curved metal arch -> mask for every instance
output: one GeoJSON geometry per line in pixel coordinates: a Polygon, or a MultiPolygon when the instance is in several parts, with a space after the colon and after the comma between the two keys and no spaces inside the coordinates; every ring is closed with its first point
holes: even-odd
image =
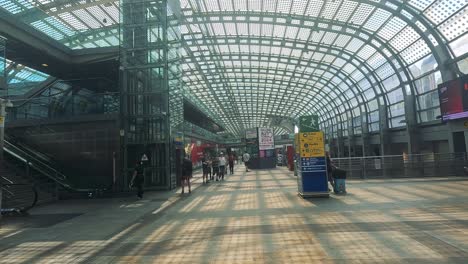
{"type": "MultiPolygon", "coordinates": [[[[362,78],[367,80],[369,84],[376,85],[369,78],[367,73],[360,69],[361,65],[357,65],[357,64],[350,60],[342,59],[346,62],[350,61],[349,63],[355,67],[364,77],[362,78]]],[[[285,59],[290,57],[283,56],[279,56],[275,54],[274,55],[270,54],[266,55],[259,53],[249,53],[249,56],[255,56],[261,58],[260,61],[265,62],[270,62],[264,59],[266,57],[282,58],[285,59]]],[[[361,97],[361,102],[367,102],[367,99],[363,97],[361,87],[357,84],[358,80],[355,80],[351,78],[354,85],[358,91],[358,93],[355,93],[354,89],[351,89],[356,98],[361,97]]],[[[326,65],[320,62],[322,61],[310,60],[306,60],[302,58],[293,58],[296,60],[304,62],[312,62],[319,65],[326,65]]],[[[229,53],[229,55],[220,55],[223,56],[246,56],[246,54],[240,53],[229,53]]],[[[333,67],[336,72],[340,72],[341,68],[333,67]]],[[[281,62],[289,65],[295,65],[290,63],[286,62],[281,62]]],[[[336,58],[341,58],[334,54],[332,55],[336,58]]],[[[375,94],[380,94],[374,89],[373,89],[375,94]]],[[[233,61],[238,60],[240,61],[242,59],[232,59],[233,61]]],[[[201,56],[194,56],[196,57],[202,57],[201,56]]],[[[377,85],[381,85],[378,82],[377,85]]],[[[374,72],[369,72],[372,74],[374,72]]],[[[373,87],[371,85],[371,90],[373,87]]],[[[369,69],[366,67],[365,65],[366,69],[369,69]]],[[[384,91],[384,89],[382,93],[386,91],[384,91]]],[[[342,82],[346,83],[345,81],[342,82]]],[[[269,68],[264,68],[267,69],[269,68]]],[[[300,78],[303,79],[305,78],[300,78]]]]}
{"type": "MultiPolygon", "coordinates": [[[[348,103],[348,107],[345,109],[353,109],[347,100],[348,100],[344,95],[344,91],[342,91],[339,87],[340,94],[336,93],[335,89],[328,88],[337,95],[335,98],[339,99],[341,104],[345,104],[348,103]],[[346,100],[340,100],[342,96],[346,100]]],[[[340,76],[340,69],[336,67],[332,67],[335,71],[336,72],[332,72],[328,71],[333,74],[334,74],[344,83],[349,86],[349,90],[353,91],[353,87],[348,85],[345,80],[345,79],[340,76]]],[[[323,67],[327,66],[330,66],[319,62],[313,61],[314,64],[321,66],[320,69],[324,70],[324,72],[328,72],[326,68],[323,67]]],[[[259,70],[264,68],[258,67],[241,67],[243,68],[235,67],[231,67],[234,69],[257,69],[259,73],[260,72],[259,70]]],[[[359,87],[352,77],[347,79],[356,87],[359,87]]],[[[284,72],[288,72],[292,73],[294,72],[286,69],[280,69],[279,71],[284,72]]],[[[322,76],[319,76],[314,74],[310,74],[310,76],[320,77],[318,78],[325,80],[322,76]]],[[[282,58],[284,56],[273,56],[269,56],[272,57],[282,58]]],[[[294,77],[303,80],[307,80],[307,79],[299,77],[294,77]]],[[[337,85],[333,85],[333,87],[338,87],[337,85]]],[[[298,84],[300,83],[298,82],[293,82],[298,84]]],[[[332,82],[331,81],[330,79],[328,83],[332,82]]],[[[328,85],[324,85],[325,88],[328,85]]],[[[277,68],[275,71],[278,71],[277,68]]],[[[357,98],[357,96],[354,97],[357,98]]],[[[194,71],[189,71],[192,72],[194,71]]]]}
{"type": "MultiPolygon", "coordinates": [[[[187,53],[189,57],[193,60],[195,65],[198,65],[199,70],[202,71],[200,64],[197,60],[194,59],[195,57],[193,53],[189,48],[187,53]]],[[[225,110],[224,109],[225,108],[224,106],[220,101],[217,95],[214,96],[220,108],[222,108],[223,110],[223,114],[224,113],[230,112],[225,110]]],[[[206,75],[203,75],[202,77],[207,86],[211,89],[210,87],[210,83],[207,78],[206,75]]],[[[240,131],[245,129],[243,126],[242,122],[239,122],[241,120],[238,120],[238,123],[240,123],[241,127],[239,129],[240,131]]],[[[233,108],[237,113],[238,117],[240,113],[237,108],[233,107],[233,108]]],[[[203,59],[205,59],[204,56],[203,59]]]]}
{"type": "MultiPolygon", "coordinates": [[[[368,100],[360,93],[364,92],[360,89],[360,87],[357,83],[357,81],[350,77],[348,78],[353,85],[351,86],[342,78],[340,78],[349,88],[354,95],[355,98],[358,98],[354,89],[353,86],[357,89],[358,93],[361,97],[362,101],[358,106],[364,105],[366,111],[363,113],[361,107],[359,107],[361,114],[367,114],[368,112],[368,108],[367,104],[368,100]]],[[[351,63],[364,77],[371,85],[371,89],[375,84],[368,77],[368,75],[364,72],[362,70],[358,65],[351,61],[351,63]]],[[[272,54],[264,55],[260,53],[254,53],[253,55],[251,52],[249,56],[257,56],[262,59],[266,57],[289,58],[285,56],[277,56],[276,53],[273,57],[272,54]]],[[[245,54],[239,53],[229,53],[228,57],[229,56],[245,56],[245,54]]],[[[325,64],[318,62],[314,60],[307,60],[308,62],[312,61],[318,65],[325,65],[325,64]]],[[[332,67],[336,72],[340,73],[340,68],[336,67],[332,67]]],[[[300,61],[307,61],[300,58],[294,58],[300,61]]],[[[386,94],[386,91],[382,89],[382,94],[386,94]]],[[[340,92],[344,93],[345,92],[338,88],[340,92]]],[[[351,55],[349,60],[344,59],[344,61],[350,61],[351,55]]],[[[373,89],[375,94],[378,95],[378,93],[373,89]]],[[[333,54],[334,57],[339,57],[335,54],[333,54]]],[[[376,85],[381,85],[378,81],[376,85]]],[[[354,110],[350,106],[348,109],[354,110]]],[[[266,60],[259,60],[262,61],[269,62],[266,60]]],[[[293,65],[289,63],[285,63],[285,64],[293,65]]],[[[329,67],[332,65],[327,65],[325,66],[329,67]]],[[[320,68],[323,70],[327,71],[323,68],[320,68]]],[[[241,60],[239,59],[232,59],[235,60],[241,60]]],[[[341,98],[338,95],[337,98],[341,98]]],[[[228,56],[226,55],[220,55],[223,56],[228,56]]],[[[369,72],[373,74],[370,70],[369,72]]],[[[368,69],[366,65],[366,69],[368,69]]],[[[300,78],[303,79],[305,78],[300,78]]],[[[328,85],[323,85],[326,86],[328,85]]]]}
{"type": "MultiPolygon", "coordinates": [[[[338,95],[334,89],[329,89],[330,91],[337,95],[336,98],[339,99],[342,104],[344,103],[341,99],[339,93],[338,95]]],[[[316,92],[316,94],[320,94],[321,96],[320,90],[317,90],[319,89],[314,87],[312,88],[317,89],[316,92]]],[[[200,82],[201,81],[199,81],[188,82],[196,84],[200,82]]],[[[191,71],[185,71],[186,73],[190,73],[189,74],[193,72],[193,70],[191,71]]],[[[310,87],[310,85],[305,84],[301,83],[301,85],[308,86],[310,87]]],[[[235,78],[228,78],[228,80],[232,79],[233,80],[238,80],[235,78]]],[[[255,83],[260,83],[258,82],[248,82],[252,84],[255,83]]],[[[319,76],[315,76],[319,79],[322,78],[319,76]]],[[[308,104],[304,103],[304,107],[305,106],[308,104]]],[[[222,82],[217,82],[220,84],[222,84],[222,82]]],[[[338,109],[337,105],[335,105],[336,107],[336,109],[338,109]]],[[[309,90],[313,92],[315,91],[313,90],[309,90]]],[[[299,82],[294,82],[297,83],[299,84],[299,82]]],[[[320,96],[323,98],[325,97],[320,96]]],[[[328,109],[327,106],[326,108],[328,109]]],[[[260,69],[259,67],[258,69],[260,69]]],[[[281,71],[283,71],[282,69],[281,71]]],[[[333,111],[333,108],[332,109],[333,111]]]]}
{"type": "MultiPolygon", "coordinates": [[[[263,74],[265,74],[259,71],[266,68],[258,67],[241,67],[243,68],[235,67],[230,67],[225,69],[239,69],[252,70],[252,69],[256,70],[255,72],[249,71],[247,72],[243,71],[240,73],[246,73],[263,74]]],[[[347,98],[342,95],[345,93],[336,93],[335,89],[331,89],[330,87],[326,87],[330,90],[337,94],[335,98],[340,100],[341,105],[342,104],[346,104],[344,103],[351,98],[347,98]],[[342,96],[346,100],[342,100],[341,101],[342,96]]],[[[295,72],[294,71],[286,69],[276,69],[271,71],[282,72],[286,73],[287,72],[292,74],[295,72]]],[[[317,79],[321,79],[326,80],[321,76],[323,75],[310,74],[310,76],[313,76],[317,78],[317,79]]],[[[303,85],[306,86],[311,86],[311,84],[296,82],[290,82],[290,83],[303,85]]],[[[345,78],[340,75],[336,75],[340,80],[341,82],[345,82],[345,78]]],[[[321,63],[317,63],[313,62],[317,65],[321,65],[320,69],[324,70],[326,73],[326,70],[322,68],[326,65],[321,63]]],[[[237,80],[237,78],[233,77],[228,77],[227,80],[237,80]]],[[[303,80],[308,80],[308,79],[300,77],[295,77],[295,78],[303,80]]],[[[186,73],[188,72],[189,74],[194,72],[194,70],[189,70],[191,71],[183,71],[186,73]]],[[[340,74],[335,68],[333,69],[337,72],[330,72],[336,74],[340,74]]],[[[333,83],[333,87],[335,87],[338,85],[333,83]]],[[[228,73],[238,73],[233,71],[234,72],[225,72],[228,73]]],[[[352,88],[353,87],[347,86],[350,87],[349,89],[353,89],[352,88]]],[[[341,89],[338,90],[341,92],[341,89]]],[[[321,84],[323,84],[322,81],[321,84]]]]}
{"type": "Polygon", "coordinates": [[[413,8],[404,5],[400,2],[393,0],[383,0],[381,3],[373,2],[370,4],[389,12],[393,15],[396,16],[404,21],[410,26],[424,39],[426,43],[434,54],[436,55],[435,58],[439,65],[445,65],[443,58],[451,59],[449,60],[453,61],[453,54],[446,44],[448,41],[438,29],[436,29],[435,24],[431,23],[427,17],[422,13],[416,13],[413,8]],[[396,10],[392,9],[382,2],[389,2],[393,4],[398,6],[410,14],[414,17],[419,18],[415,21],[410,19],[396,10]],[[431,34],[434,38],[437,43],[435,46],[426,33],[421,30],[421,28],[416,25],[416,22],[420,22],[431,34]],[[442,54],[439,54],[439,51],[436,46],[440,47],[442,54]]]}
{"type": "MultiPolygon", "coordinates": [[[[326,99],[324,98],[321,92],[322,91],[317,89],[316,94],[317,95],[321,97],[313,101],[314,105],[319,105],[321,108],[318,109],[327,109],[329,113],[330,112],[334,112],[335,114],[335,116],[340,116],[340,113],[336,111],[338,109],[337,105],[333,102],[335,104],[335,108],[328,108],[330,107],[323,102],[327,101],[329,100],[320,100],[320,98],[326,99]]],[[[307,103],[300,103],[303,108],[306,109],[309,104],[307,103]]],[[[307,109],[309,110],[304,110],[304,112],[307,112],[311,110],[312,109],[307,109]]],[[[332,89],[328,89],[332,92],[336,92],[332,89]]],[[[300,114],[300,111],[299,111],[294,115],[300,114]]],[[[315,86],[314,89],[309,91],[311,91],[314,92],[315,86]]],[[[296,116],[292,116],[293,118],[296,116]]],[[[234,79],[236,78],[231,78],[234,79]]],[[[255,82],[250,82],[253,83],[255,82]]]]}
{"type": "MultiPolygon", "coordinates": [[[[336,112],[333,108],[330,108],[325,104],[321,102],[326,100],[324,100],[316,99],[319,101],[314,101],[314,103],[318,105],[323,109],[327,109],[330,113],[331,111],[336,112]],[[320,103],[317,103],[318,102],[320,103]]],[[[306,108],[308,104],[306,103],[301,103],[299,104],[305,108],[306,108]]],[[[318,90],[316,94],[319,95],[320,95],[321,98],[324,98],[320,92],[320,90],[318,90]]],[[[259,83],[261,82],[249,82],[250,84],[259,83]]],[[[235,78],[231,78],[231,79],[236,80],[235,78]]],[[[335,109],[338,109],[336,106],[335,109]]],[[[311,90],[309,91],[313,91],[315,90],[311,90]]],[[[333,91],[332,89],[329,90],[333,91]]],[[[197,82],[192,82],[195,83],[197,82]]],[[[259,116],[261,116],[260,114],[259,116]]]]}
{"type": "MultiPolygon", "coordinates": [[[[290,24],[283,22],[275,22],[275,25],[282,25],[301,28],[308,28],[314,31],[323,31],[337,33],[335,34],[347,35],[360,40],[364,43],[363,48],[366,44],[373,48],[382,55],[382,56],[389,64],[397,75],[401,83],[404,83],[398,73],[399,72],[391,60],[393,58],[397,61],[400,67],[404,72],[407,79],[412,81],[413,79],[409,72],[398,51],[396,53],[393,47],[388,45],[386,40],[382,39],[377,35],[370,33],[376,33],[364,30],[360,27],[356,27],[344,22],[341,22],[323,18],[314,17],[310,18],[306,16],[293,14],[268,13],[249,11],[242,12],[238,11],[223,11],[221,12],[211,12],[209,13],[192,15],[193,18],[198,17],[206,18],[207,17],[218,17],[229,16],[234,17],[238,16],[251,17],[256,17],[260,18],[265,17],[269,17],[273,19],[280,17],[286,20],[294,18],[300,21],[308,21],[315,22],[314,26],[309,26],[290,24]],[[391,54],[390,58],[383,52],[382,52],[380,47],[374,46],[376,45],[371,41],[374,40],[391,54]],[[351,33],[344,30],[338,31],[331,26],[338,26],[344,29],[349,29],[355,31],[355,33],[351,33]],[[315,24],[327,24],[327,28],[315,28],[315,24]],[[368,38],[363,38],[361,34],[365,35],[368,38]]],[[[196,18],[197,24],[208,24],[212,22],[200,21],[196,18]]],[[[273,24],[262,21],[254,21],[259,24],[273,24]]],[[[233,24],[238,21],[232,20],[233,24]]],[[[192,24],[187,22],[181,24],[192,24]]],[[[239,21],[240,24],[246,21],[239,21]]]]}
{"type": "MultiPolygon", "coordinates": [[[[445,47],[443,56],[438,58],[441,58],[446,55],[449,59],[451,54],[447,47],[446,42],[443,42],[440,36],[442,35],[440,31],[436,30],[434,26],[422,12],[416,13],[412,7],[405,5],[401,2],[393,0],[371,1],[356,1],[355,2],[367,4],[388,12],[395,17],[397,17],[403,21],[417,32],[421,38],[423,38],[432,51],[439,55],[431,41],[427,35],[416,25],[416,22],[419,22],[426,27],[426,29],[430,31],[436,40],[436,41],[440,47],[445,47]],[[415,21],[410,19],[400,12],[403,10],[407,12],[413,16],[413,18],[420,18],[415,21]],[[384,3],[389,3],[399,8],[394,9],[384,3]]],[[[252,13],[257,13],[263,14],[259,17],[269,16],[270,14],[274,14],[274,17],[283,17],[288,18],[306,17],[308,16],[294,14],[276,13],[269,13],[254,11],[236,11],[244,14],[245,12],[252,13]]],[[[324,18],[312,17],[316,21],[325,19],[324,18]]],[[[218,12],[209,12],[209,14],[216,13],[220,13],[218,12]]],[[[233,11],[220,11],[225,13],[233,11]]],[[[438,60],[438,63],[442,63],[442,60],[438,60]]],[[[341,22],[344,24],[349,24],[345,22],[341,22]]],[[[300,19],[298,20],[304,21],[304,19],[300,19]]],[[[319,15],[322,13],[320,11],[319,15]]]]}
{"type": "MultiPolygon", "coordinates": [[[[405,65],[398,54],[394,52],[393,48],[389,47],[386,41],[382,40],[378,37],[373,36],[359,27],[353,27],[346,23],[320,18],[316,18],[313,20],[315,23],[328,24],[328,28],[321,28],[317,29],[311,26],[306,27],[313,31],[316,30],[336,33],[337,34],[347,35],[354,38],[358,39],[364,43],[363,46],[368,45],[381,54],[384,59],[386,60],[397,76],[401,85],[405,84],[402,79],[396,66],[393,64],[391,59],[394,58],[398,62],[400,67],[404,72],[408,80],[413,80],[413,79],[405,65]],[[387,50],[392,55],[389,58],[385,53],[381,51],[381,48],[376,46],[372,41],[373,39],[387,50]],[[333,29],[331,26],[339,26],[343,29],[348,28],[356,32],[352,33],[333,29]],[[365,35],[367,39],[362,37],[361,34],[365,35]]],[[[248,17],[263,17],[258,14],[265,14],[258,12],[252,12],[210,12],[209,15],[218,17],[221,16],[231,16],[235,17],[240,15],[248,17]]],[[[277,23],[275,24],[299,27],[304,27],[303,25],[292,25],[285,23],[277,23]]],[[[256,21],[260,24],[272,24],[261,21],[256,21]]],[[[304,18],[306,16],[294,15],[291,17],[300,17],[304,18]]],[[[198,21],[199,24],[203,23],[208,24],[208,22],[202,21],[198,21]]],[[[382,79],[378,77],[377,81],[382,81],[382,79]]],[[[376,93],[377,96],[384,93],[376,93]]],[[[312,21],[307,19],[301,19],[303,20],[312,21]]],[[[388,103],[384,102],[386,107],[388,103]]],[[[413,89],[414,94],[414,86],[411,86],[413,89]]],[[[269,15],[273,18],[275,16],[269,15]]],[[[281,17],[282,13],[278,16],[281,17]]],[[[285,15],[284,18],[288,18],[285,15]]]]}
{"type": "MultiPolygon", "coordinates": [[[[355,56],[350,52],[346,50],[341,47],[331,45],[329,46],[323,45],[319,43],[314,42],[309,44],[304,41],[296,41],[298,40],[288,41],[293,39],[291,39],[281,39],[284,41],[287,43],[297,43],[306,45],[309,47],[313,47],[324,48],[338,52],[337,54],[331,54],[335,57],[343,59],[347,63],[349,63],[354,66],[357,70],[361,72],[364,77],[371,86],[371,89],[373,89],[375,94],[383,94],[386,92],[383,88],[381,84],[378,80],[382,78],[376,78],[375,70],[370,67],[365,60],[359,57],[355,56]],[[349,57],[348,59],[338,56],[342,53],[348,55],[349,57]],[[362,64],[368,72],[367,73],[360,69],[362,64]],[[370,73],[375,81],[374,81],[369,78],[368,73],[370,73]],[[380,92],[376,90],[376,87],[380,88],[380,92]],[[358,63],[354,62],[355,59],[358,63]]],[[[307,62],[308,60],[298,57],[294,57],[294,59],[303,62],[307,62]]],[[[248,53],[249,56],[259,56],[258,54],[262,56],[267,56],[260,53],[252,55],[252,53],[248,53]]],[[[361,102],[365,102],[367,101],[362,94],[360,94],[361,102]]],[[[234,39],[234,37],[230,37],[230,38],[225,35],[222,36],[225,40],[234,39]]],[[[250,40],[259,40],[265,38],[257,37],[250,38],[250,40]]],[[[276,38],[268,38],[268,40],[275,41],[281,40],[276,38]]],[[[276,47],[281,47],[281,45],[272,44],[269,46],[276,47]]],[[[203,39],[192,39],[190,40],[195,42],[203,39]]],[[[362,92],[359,85],[357,85],[359,92],[362,92]]],[[[187,46],[191,47],[196,45],[188,44],[187,42],[187,46]]],[[[260,42],[257,46],[264,46],[260,42]]],[[[239,53],[240,55],[244,56],[247,54],[239,53]]],[[[321,51],[317,51],[321,53],[329,54],[321,51]]],[[[217,45],[222,45],[224,44],[217,43],[217,45]]],[[[309,50],[307,51],[316,52],[313,50],[309,50]]],[[[217,37],[212,39],[218,39],[217,37]]],[[[299,50],[301,48],[295,48],[299,50]]],[[[395,74],[399,74],[396,71],[395,74]]],[[[222,56],[227,56],[223,54],[222,56]]],[[[357,82],[361,80],[356,80],[357,82]]],[[[288,63],[286,64],[293,65],[288,63]]]]}

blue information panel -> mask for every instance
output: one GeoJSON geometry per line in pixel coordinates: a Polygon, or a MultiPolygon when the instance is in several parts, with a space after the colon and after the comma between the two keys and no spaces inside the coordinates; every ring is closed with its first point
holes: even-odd
{"type": "Polygon", "coordinates": [[[329,196],[326,160],[324,146],[323,133],[320,132],[299,133],[299,139],[297,143],[300,151],[300,156],[297,163],[298,175],[298,187],[300,195],[304,197],[323,196],[329,196]]]}
{"type": "Polygon", "coordinates": [[[298,178],[299,187],[299,191],[303,196],[312,195],[310,196],[323,194],[325,193],[328,194],[327,172],[326,167],[326,157],[319,157],[317,158],[301,158],[300,160],[298,178]]]}

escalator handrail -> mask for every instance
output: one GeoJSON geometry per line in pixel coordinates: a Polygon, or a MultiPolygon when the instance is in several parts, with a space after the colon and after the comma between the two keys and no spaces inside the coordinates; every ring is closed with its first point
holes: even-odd
{"type": "Polygon", "coordinates": [[[54,168],[35,157],[22,150],[6,140],[4,140],[5,145],[4,148],[8,149],[6,150],[13,153],[22,158],[22,161],[25,161],[31,165],[39,164],[41,167],[45,167],[48,171],[49,170],[61,180],[66,180],[66,176],[55,169],[54,168]]]}
{"type": "Polygon", "coordinates": [[[4,148],[5,151],[29,166],[35,169],[50,179],[59,184],[63,187],[70,190],[78,192],[91,192],[97,190],[94,188],[90,188],[86,189],[76,188],[67,183],[67,176],[57,170],[34,157],[18,148],[8,141],[4,140],[5,145],[4,148]],[[12,149],[17,151],[20,153],[15,153],[12,149]]]}
{"type": "MultiPolygon", "coordinates": [[[[34,207],[37,204],[38,200],[38,192],[37,187],[31,184],[11,183],[7,183],[5,184],[0,184],[0,188],[3,190],[13,194],[14,196],[14,193],[4,187],[11,186],[31,186],[31,188],[34,194],[34,198],[32,204],[26,207],[22,208],[0,208],[0,213],[3,212],[10,212],[14,211],[18,212],[18,211],[23,213],[34,207]]],[[[3,197],[0,197],[0,199],[3,199],[3,197]]]]}
{"type": "Polygon", "coordinates": [[[25,153],[33,157],[38,160],[42,161],[42,163],[49,164],[49,168],[50,167],[54,168],[55,163],[53,159],[47,155],[43,153],[36,153],[33,149],[26,145],[19,143],[18,143],[11,139],[9,135],[4,135],[4,143],[6,140],[6,142],[20,150],[24,153],[25,153]],[[14,142],[16,143],[12,143],[12,142],[14,142]]]}

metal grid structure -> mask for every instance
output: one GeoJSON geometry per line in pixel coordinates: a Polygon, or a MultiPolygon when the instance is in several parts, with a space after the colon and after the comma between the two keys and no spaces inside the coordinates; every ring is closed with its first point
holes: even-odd
{"type": "MultiPolygon", "coordinates": [[[[240,135],[247,128],[265,125],[273,117],[296,118],[307,113],[319,113],[322,127],[333,138],[380,131],[414,125],[410,122],[421,123],[434,121],[439,114],[436,85],[468,72],[467,1],[453,0],[225,0],[181,0],[182,77],[185,95],[233,134],[240,135]],[[416,111],[405,111],[413,107],[416,111]]],[[[118,18],[120,3],[115,0],[0,0],[0,6],[25,23],[41,31],[72,49],[99,47],[118,45],[118,18]]],[[[285,132],[280,128],[276,128],[277,133],[285,132]]]]}
{"type": "MultiPolygon", "coordinates": [[[[121,123],[123,134],[123,152],[124,171],[135,166],[135,162],[140,162],[142,155],[147,155],[149,160],[145,175],[145,185],[163,188],[170,188],[170,125],[169,114],[170,106],[168,49],[168,16],[166,0],[121,0],[121,44],[120,48],[121,60],[121,123]]],[[[124,186],[128,184],[128,179],[124,179],[124,186]]]]}
{"type": "Polygon", "coordinates": [[[3,96],[7,94],[7,84],[6,79],[7,75],[6,68],[7,68],[6,63],[6,58],[5,54],[6,50],[6,40],[2,37],[0,35],[0,96],[3,96]]]}

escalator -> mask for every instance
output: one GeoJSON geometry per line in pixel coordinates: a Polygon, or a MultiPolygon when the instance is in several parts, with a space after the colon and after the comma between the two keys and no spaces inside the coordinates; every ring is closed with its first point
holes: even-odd
{"type": "Polygon", "coordinates": [[[102,79],[70,80],[55,80],[49,78],[48,82],[44,82],[20,96],[10,98],[13,102],[14,107],[8,109],[5,146],[7,154],[20,166],[27,167],[39,176],[55,183],[63,190],[74,192],[84,192],[92,190],[110,189],[116,176],[108,174],[113,171],[116,154],[119,150],[118,117],[120,102],[116,84],[102,79]],[[19,162],[22,159],[26,161],[19,162]]]}
{"type": "Polygon", "coordinates": [[[87,197],[91,194],[106,192],[106,190],[95,189],[77,188],[70,183],[66,175],[54,168],[56,164],[46,155],[25,147],[12,144],[9,140],[4,140],[4,160],[0,167],[1,206],[0,210],[2,214],[22,214],[26,212],[37,204],[42,204],[58,200],[63,194],[73,194],[87,197]]]}
{"type": "MultiPolygon", "coordinates": [[[[39,152],[27,147],[23,144],[15,145],[7,139],[4,139],[4,152],[11,163],[17,164],[17,167],[24,168],[25,173],[27,178],[31,179],[34,183],[43,189],[45,183],[49,184],[53,183],[55,188],[59,188],[61,190],[75,192],[92,192],[96,189],[84,188],[75,188],[72,183],[70,183],[66,175],[65,175],[57,169],[57,163],[52,160],[48,155],[39,152]]],[[[47,188],[48,189],[49,193],[51,188],[47,188]]]]}

